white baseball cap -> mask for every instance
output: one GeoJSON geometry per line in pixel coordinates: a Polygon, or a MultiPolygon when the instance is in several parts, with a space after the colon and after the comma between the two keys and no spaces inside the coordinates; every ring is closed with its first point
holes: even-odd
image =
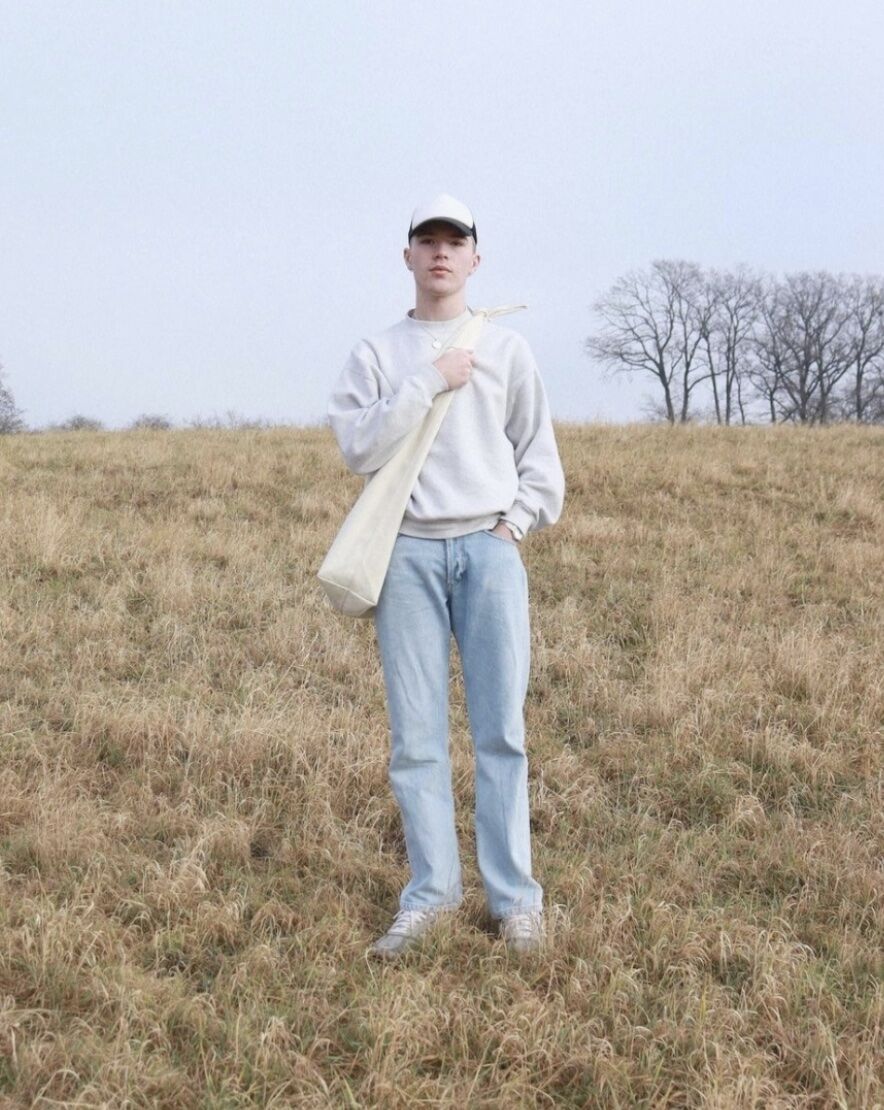
{"type": "Polygon", "coordinates": [[[421,226],[431,221],[443,221],[452,225],[464,234],[473,237],[477,242],[477,235],[474,217],[468,207],[451,196],[443,193],[415,208],[412,216],[408,234],[409,239],[418,231],[421,226]]]}

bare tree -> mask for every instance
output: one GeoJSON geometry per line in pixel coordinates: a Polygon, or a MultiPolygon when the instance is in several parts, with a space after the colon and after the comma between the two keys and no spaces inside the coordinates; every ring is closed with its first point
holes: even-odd
{"type": "Polygon", "coordinates": [[[781,339],[782,323],[786,312],[781,287],[774,279],[767,277],[762,283],[756,328],[750,344],[751,358],[747,368],[747,377],[754,391],[766,403],[771,423],[777,423],[780,396],[783,391],[783,380],[786,374],[786,362],[785,347],[781,339]]]}
{"type": "Polygon", "coordinates": [[[600,332],[585,341],[585,350],[614,372],[642,371],[651,375],[661,386],[666,419],[671,423],[688,421],[691,393],[706,378],[698,352],[712,309],[703,296],[703,282],[700,268],[690,262],[659,260],[652,263],[649,271],[634,272],[619,279],[593,306],[603,322],[600,332]]]}
{"type": "Polygon", "coordinates": [[[747,420],[743,372],[747,366],[760,304],[762,287],[760,279],[741,266],[734,272],[709,271],[705,279],[705,302],[710,309],[703,332],[704,358],[708,371],[717,423],[730,425],[737,412],[741,423],[745,424],[747,420]]]}
{"type": "Polygon", "coordinates": [[[849,312],[843,293],[843,283],[826,272],[811,273],[803,272],[785,276],[782,282],[770,282],[763,300],[755,343],[756,365],[753,381],[770,406],[772,419],[805,423],[827,423],[835,414],[835,388],[851,366],[851,346],[848,326],[849,312]]]}
{"type": "Polygon", "coordinates": [[[4,384],[3,378],[2,365],[0,365],[0,434],[11,434],[22,431],[24,427],[21,413],[15,404],[13,396],[8,386],[4,384]]]}
{"type": "Polygon", "coordinates": [[[847,283],[844,292],[849,317],[851,382],[842,398],[844,415],[859,422],[869,422],[881,420],[884,409],[884,281],[879,277],[856,277],[847,283]]]}

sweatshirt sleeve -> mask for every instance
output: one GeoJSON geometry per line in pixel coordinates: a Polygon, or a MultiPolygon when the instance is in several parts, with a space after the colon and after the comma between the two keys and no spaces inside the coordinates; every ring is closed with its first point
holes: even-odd
{"type": "Polygon", "coordinates": [[[406,435],[422,421],[431,407],[435,396],[448,388],[445,379],[431,362],[405,377],[397,391],[392,392],[369,343],[362,341],[352,351],[339,377],[328,406],[328,419],[349,470],[362,475],[372,474],[391,458],[406,435]]]}
{"type": "Polygon", "coordinates": [[[554,524],[560,516],[564,499],[565,480],[556,442],[547,398],[538,367],[527,341],[519,337],[514,357],[512,386],[507,406],[506,434],[513,446],[519,484],[513,505],[500,518],[512,522],[525,533],[554,524]]]}

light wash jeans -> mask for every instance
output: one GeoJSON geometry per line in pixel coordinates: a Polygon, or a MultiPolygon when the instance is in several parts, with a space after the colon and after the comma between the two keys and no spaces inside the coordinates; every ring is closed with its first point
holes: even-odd
{"type": "Polygon", "coordinates": [[[517,545],[486,530],[448,539],[424,539],[399,534],[374,616],[385,681],[391,733],[390,782],[401,811],[411,878],[400,896],[400,909],[458,905],[463,895],[449,757],[448,710],[450,639],[453,631],[461,657],[468,713],[475,754],[475,823],[478,863],[491,916],[498,918],[542,907],[543,889],[532,877],[523,707],[529,679],[530,643],[527,574],[517,545]]]}

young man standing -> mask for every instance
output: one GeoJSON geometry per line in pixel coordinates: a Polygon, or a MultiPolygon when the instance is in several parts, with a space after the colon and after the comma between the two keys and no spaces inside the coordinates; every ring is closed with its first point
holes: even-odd
{"type": "Polygon", "coordinates": [[[466,206],[444,193],[414,210],[403,257],[415,283],[415,306],[397,324],[354,346],[329,403],[328,418],[348,467],[359,474],[370,475],[394,454],[404,437],[424,420],[438,392],[457,390],[412,492],[374,617],[386,688],[391,733],[390,782],[400,808],[411,875],[399,899],[400,908],[389,931],[371,946],[373,955],[397,959],[443,915],[454,911],[463,897],[449,759],[448,712],[450,641],[453,633],[461,657],[476,766],[476,833],[478,862],[490,912],[508,946],[519,953],[539,948],[543,939],[543,891],[532,875],[523,708],[529,679],[530,639],[527,576],[518,547],[525,534],[555,523],[563,507],[564,479],[544,388],[530,348],[520,333],[488,320],[473,349],[441,350],[471,314],[465,299],[466,282],[480,265],[475,220],[466,206]]]}

